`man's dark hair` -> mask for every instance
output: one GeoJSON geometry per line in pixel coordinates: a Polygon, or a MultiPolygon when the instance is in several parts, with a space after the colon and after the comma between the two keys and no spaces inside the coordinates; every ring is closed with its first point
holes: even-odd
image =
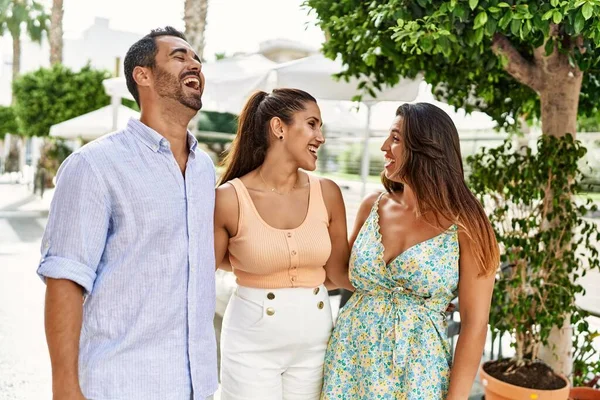
{"type": "Polygon", "coordinates": [[[154,29],[149,33],[130,47],[125,57],[124,64],[124,70],[127,86],[129,91],[135,99],[136,103],[140,106],[139,94],[137,84],[133,77],[133,71],[136,66],[151,68],[155,68],[155,59],[158,49],[155,39],[162,36],[171,36],[178,37],[186,41],[188,41],[183,33],[170,26],[163,28],[154,29]]]}

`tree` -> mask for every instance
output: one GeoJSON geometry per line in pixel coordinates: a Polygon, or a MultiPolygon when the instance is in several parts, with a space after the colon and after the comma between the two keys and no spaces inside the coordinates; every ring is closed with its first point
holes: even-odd
{"type": "Polygon", "coordinates": [[[185,34],[190,44],[200,58],[202,60],[205,44],[205,39],[204,34],[205,34],[208,5],[208,0],[185,0],[184,9],[185,34]]]}
{"type": "Polygon", "coordinates": [[[28,36],[35,42],[41,43],[43,33],[47,31],[48,16],[45,11],[43,4],[35,0],[0,0],[0,36],[8,31],[12,37],[13,47],[13,55],[12,74],[13,82],[18,77],[20,70],[21,46],[21,35],[23,26],[25,26],[28,36]]]}
{"type": "Polygon", "coordinates": [[[63,28],[62,24],[63,20],[63,0],[53,0],[51,15],[51,21],[49,33],[50,53],[50,64],[53,65],[57,63],[62,63],[63,53],[63,28]]]}
{"type": "Polygon", "coordinates": [[[397,0],[364,2],[357,0],[307,0],[307,4],[316,11],[320,26],[330,34],[330,40],[324,44],[325,55],[333,58],[339,55],[348,67],[343,76],[370,76],[373,80],[362,85],[365,90],[385,83],[394,84],[403,76],[412,78],[422,71],[426,81],[434,85],[437,98],[468,111],[479,110],[489,114],[505,128],[517,130],[519,117],[525,116],[529,121],[541,117],[543,133],[560,137],[568,133],[575,135],[577,116],[588,117],[598,112],[600,52],[600,2],[595,0],[397,0]]]}
{"type": "Polygon", "coordinates": [[[14,112],[12,107],[0,106],[0,140],[2,140],[6,134],[13,134],[17,133],[18,129],[14,112]]]}
{"type": "Polygon", "coordinates": [[[76,72],[60,64],[56,64],[50,68],[42,68],[38,70],[24,75],[13,82],[14,106],[20,133],[29,136],[47,136],[52,125],[78,116],[97,109],[109,104],[110,100],[103,88],[102,81],[110,77],[110,72],[92,69],[89,65],[76,72]]]}
{"type": "MultiPolygon", "coordinates": [[[[339,55],[347,67],[342,77],[358,76],[364,79],[359,88],[367,92],[384,84],[396,84],[401,77],[414,77],[421,72],[434,87],[434,93],[438,99],[468,111],[479,110],[487,113],[506,129],[516,131],[522,118],[530,122],[540,119],[543,134],[561,138],[569,133],[575,136],[578,116],[583,120],[599,113],[598,98],[600,94],[600,0],[377,0],[365,2],[357,0],[307,0],[306,4],[316,11],[318,23],[330,37],[323,47],[326,55],[333,58],[339,55]]],[[[542,198],[549,211],[561,195],[548,190],[542,198]]],[[[560,355],[570,343],[570,338],[564,335],[556,343],[560,355]]],[[[554,227],[562,221],[552,220],[542,222],[542,227],[554,227]]],[[[549,362],[554,366],[568,363],[549,362]]]]}

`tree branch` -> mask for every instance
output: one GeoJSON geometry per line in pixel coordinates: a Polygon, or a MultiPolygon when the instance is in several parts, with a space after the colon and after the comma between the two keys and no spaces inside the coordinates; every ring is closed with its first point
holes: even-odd
{"type": "Polygon", "coordinates": [[[492,51],[498,56],[502,56],[507,58],[509,62],[505,65],[504,69],[519,82],[531,88],[535,91],[539,93],[542,87],[542,79],[540,79],[539,73],[535,65],[525,59],[513,45],[506,36],[496,33],[493,38],[492,45],[492,51]]]}

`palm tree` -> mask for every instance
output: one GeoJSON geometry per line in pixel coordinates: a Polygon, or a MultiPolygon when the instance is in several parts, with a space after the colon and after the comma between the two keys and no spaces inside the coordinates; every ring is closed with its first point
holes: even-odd
{"type": "Polygon", "coordinates": [[[184,9],[185,34],[190,44],[196,51],[199,57],[202,59],[204,50],[205,42],[204,33],[205,33],[208,4],[208,0],[185,0],[184,9]]]}
{"type": "Polygon", "coordinates": [[[18,77],[20,69],[21,49],[21,36],[22,30],[24,27],[28,35],[34,42],[41,43],[43,33],[47,31],[48,16],[45,11],[44,6],[39,2],[35,0],[0,0],[0,35],[3,35],[7,30],[10,34],[13,42],[13,56],[12,75],[13,81],[18,77]]]}
{"type": "Polygon", "coordinates": [[[63,28],[62,24],[63,18],[63,0],[53,0],[53,3],[51,13],[51,21],[49,33],[50,55],[50,64],[53,65],[57,63],[62,63],[63,49],[63,28]]]}

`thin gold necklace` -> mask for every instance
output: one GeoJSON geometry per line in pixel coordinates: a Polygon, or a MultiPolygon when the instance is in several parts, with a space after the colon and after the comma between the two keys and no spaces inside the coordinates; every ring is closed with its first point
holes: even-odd
{"type": "Polygon", "coordinates": [[[266,186],[269,188],[270,186],[270,191],[277,194],[281,196],[286,195],[290,193],[295,189],[296,189],[296,184],[298,180],[298,178],[297,177],[296,182],[290,190],[286,193],[282,193],[277,190],[269,185],[267,183],[262,175],[262,168],[260,168],[258,172],[261,179],[265,185],[266,186]]]}

